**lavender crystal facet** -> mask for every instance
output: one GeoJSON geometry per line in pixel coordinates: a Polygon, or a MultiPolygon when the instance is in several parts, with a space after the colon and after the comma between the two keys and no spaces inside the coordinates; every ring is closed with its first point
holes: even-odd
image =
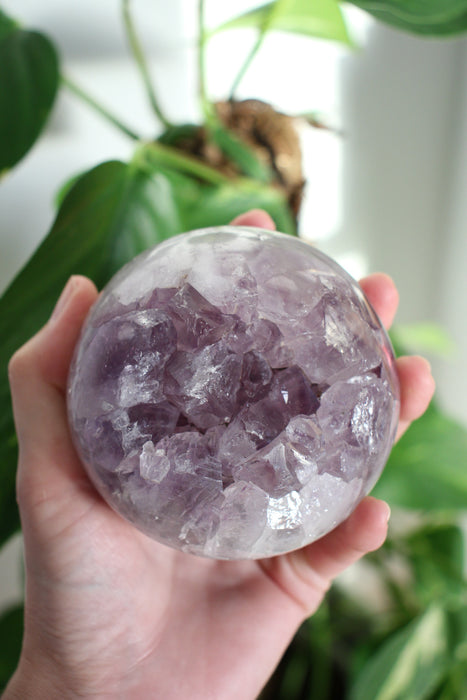
{"type": "Polygon", "coordinates": [[[223,227],[187,233],[160,244],[129,263],[111,280],[88,317],[73,362],[69,380],[68,404],[72,433],[81,458],[94,484],[112,507],[142,531],[165,544],[195,554],[224,559],[267,557],[298,548],[324,535],[347,517],[376,481],[383,468],[394,438],[399,409],[398,386],[391,347],[382,326],[356,283],[334,262],[301,240],[257,229],[223,227]]]}

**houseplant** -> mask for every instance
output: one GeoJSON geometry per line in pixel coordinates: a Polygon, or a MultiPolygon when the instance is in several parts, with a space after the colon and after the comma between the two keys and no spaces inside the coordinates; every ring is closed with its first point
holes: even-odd
{"type": "MultiPolygon", "coordinates": [[[[204,86],[204,48],[209,38],[203,24],[203,1],[199,5],[200,100],[204,117],[201,125],[171,125],[161,111],[132,20],[130,2],[123,0],[122,11],[129,42],[153,108],[165,129],[152,141],[144,144],[138,135],[72,84],[60,83],[59,61],[52,42],[42,35],[20,29],[14,20],[0,12],[0,170],[12,169],[40,135],[60,85],[73,90],[136,143],[132,161],[103,163],[63,186],[56,220],[47,238],[4,295],[0,303],[1,363],[0,394],[3,410],[0,417],[0,539],[4,543],[18,528],[14,489],[16,442],[9,404],[6,367],[10,354],[44,323],[62,286],[71,273],[87,274],[101,287],[116,269],[141,250],[180,231],[226,222],[249,207],[267,208],[281,230],[296,234],[295,216],[300,198],[300,177],[290,183],[278,169],[274,144],[268,144],[267,155],[248,127],[236,128],[240,109],[243,122],[257,124],[256,114],[286,129],[291,128],[290,119],[259,103],[242,104],[231,100],[212,106],[204,86]]],[[[300,631],[265,693],[265,697],[459,698],[467,674],[464,641],[467,631],[464,609],[466,590],[462,564],[463,534],[456,517],[467,502],[467,485],[462,469],[467,452],[466,433],[433,405],[395,448],[376,493],[396,505],[422,514],[410,529],[391,535],[384,549],[368,559],[368,565],[386,594],[385,615],[373,615],[342,587],[335,586],[322,610],[300,631]],[[435,648],[426,640],[439,639],[435,648]]],[[[340,5],[334,0],[307,1],[277,0],[226,24],[224,30],[242,26],[255,26],[259,35],[250,55],[239,63],[239,80],[259,50],[266,34],[275,30],[291,31],[331,40],[350,42],[340,5]]],[[[353,3],[396,27],[424,35],[446,35],[467,29],[467,3],[463,0],[424,3],[390,0],[353,3]]],[[[5,611],[1,623],[0,638],[11,640],[13,629],[19,641],[21,610],[5,611]]],[[[4,679],[10,674],[14,656],[9,667],[5,658],[4,679]]]]}

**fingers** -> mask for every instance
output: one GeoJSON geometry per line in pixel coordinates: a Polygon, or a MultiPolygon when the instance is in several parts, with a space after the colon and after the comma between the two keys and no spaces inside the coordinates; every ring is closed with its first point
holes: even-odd
{"type": "Polygon", "coordinates": [[[66,413],[65,391],[67,374],[72,355],[85,316],[97,296],[97,292],[92,282],[82,277],[72,277],[68,283],[49,322],[13,356],[9,368],[14,413],[20,449],[18,472],[18,497],[20,504],[26,502],[26,510],[35,503],[53,501],[75,480],[83,482],[84,473],[70,441],[66,413]]]}
{"type": "MultiPolygon", "coordinates": [[[[387,504],[369,496],[362,501],[350,517],[333,531],[323,538],[303,549],[276,560],[270,573],[308,615],[315,610],[333,579],[367,553],[380,547],[385,540],[390,510],[387,504]]],[[[401,392],[400,422],[398,432],[398,438],[406,430],[410,423],[424,413],[432,397],[435,387],[429,363],[422,357],[412,356],[398,358],[397,363],[401,392]]]]}
{"type": "Polygon", "coordinates": [[[259,209],[255,209],[238,216],[231,223],[232,225],[239,226],[251,226],[271,230],[275,230],[276,226],[272,218],[266,211],[259,209]]]}
{"type": "Polygon", "coordinates": [[[405,356],[397,359],[396,363],[399,379],[401,400],[399,425],[396,437],[397,440],[405,431],[409,427],[410,423],[418,418],[425,412],[434,393],[435,387],[435,383],[431,373],[431,368],[429,362],[422,357],[418,356],[405,356]]]}
{"type": "Polygon", "coordinates": [[[264,562],[263,568],[276,583],[283,590],[296,602],[306,617],[315,611],[333,580],[346,569],[369,552],[379,548],[385,540],[390,512],[389,506],[384,502],[368,496],[358,506],[349,518],[326,536],[302,549],[264,562]]]}
{"type": "Polygon", "coordinates": [[[387,275],[383,273],[375,273],[361,280],[360,285],[367,298],[379,317],[385,328],[387,329],[391,326],[398,307],[399,299],[398,292],[391,278],[387,275]]]}
{"type": "Polygon", "coordinates": [[[57,303],[50,320],[41,333],[31,340],[32,351],[37,353],[39,363],[38,368],[42,374],[44,380],[54,385],[65,392],[69,367],[82,325],[88,313],[91,306],[97,298],[97,291],[94,284],[87,278],[80,276],[73,276],[66,285],[57,303]]]}
{"type": "MultiPolygon", "coordinates": [[[[427,408],[434,392],[435,384],[429,364],[424,358],[417,356],[399,358],[396,362],[401,394],[400,420],[396,439],[402,435],[412,422],[421,416],[427,408]]],[[[390,327],[394,318],[398,304],[398,292],[390,277],[382,273],[376,273],[360,281],[360,285],[365,294],[386,328],[390,327]]]]}
{"type": "Polygon", "coordinates": [[[337,576],[367,553],[378,549],[384,542],[387,532],[387,525],[390,515],[390,509],[387,503],[371,497],[366,497],[359,505],[350,517],[325,537],[310,545],[304,550],[303,555],[309,566],[325,581],[331,581],[337,576]]]}

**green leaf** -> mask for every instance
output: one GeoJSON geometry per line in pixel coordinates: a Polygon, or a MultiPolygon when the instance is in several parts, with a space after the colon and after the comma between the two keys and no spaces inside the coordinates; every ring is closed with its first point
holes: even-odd
{"type": "Polygon", "coordinates": [[[450,606],[447,610],[447,617],[451,650],[452,665],[450,671],[447,681],[445,685],[447,692],[441,696],[445,700],[467,700],[467,607],[465,598],[456,605],[450,606]]]}
{"type": "Polygon", "coordinates": [[[280,230],[295,234],[295,224],[283,195],[279,190],[251,180],[222,181],[221,185],[213,185],[185,175],[174,169],[151,164],[151,150],[148,146],[147,153],[141,150],[130,166],[120,162],[104,163],[79,178],[66,195],[50,233],[0,300],[0,405],[3,409],[0,413],[0,545],[19,527],[15,496],[15,474],[17,447],[9,396],[7,376],[7,363],[12,354],[46,322],[63,286],[71,274],[83,274],[94,280],[98,287],[103,286],[120,267],[140,252],[171,236],[186,230],[230,223],[231,219],[251,208],[264,208],[271,214],[280,230]]]}
{"type": "Polygon", "coordinates": [[[183,232],[184,228],[177,206],[175,193],[172,184],[167,176],[161,172],[148,173],[137,171],[132,171],[127,179],[123,202],[116,212],[115,220],[110,230],[110,239],[111,243],[106,264],[103,269],[104,277],[102,284],[106,283],[111,276],[125,264],[141,252],[172,236],[183,232]]]}
{"type": "Polygon", "coordinates": [[[98,287],[102,287],[119,267],[144,249],[182,230],[169,182],[162,174],[147,174],[130,165],[119,162],[109,162],[98,166],[79,179],[65,198],[50,232],[36,252],[0,299],[0,405],[2,409],[0,413],[0,545],[19,527],[15,498],[15,476],[17,448],[9,395],[7,375],[7,363],[12,354],[46,322],[64,285],[71,274],[83,274],[94,280],[98,287]]]}
{"type": "Polygon", "coordinates": [[[446,37],[463,33],[467,31],[467,12],[455,19],[448,22],[437,24],[423,24],[407,23],[388,13],[384,12],[375,11],[371,13],[377,19],[384,23],[401,30],[426,37],[446,37]]]}
{"type": "Polygon", "coordinates": [[[464,568],[465,548],[464,535],[462,530],[459,526],[450,524],[437,524],[433,523],[408,536],[407,541],[412,553],[412,560],[419,559],[430,560],[430,564],[434,566],[441,572],[445,572],[448,576],[457,578],[461,581],[464,577],[464,568]]]}
{"type": "Polygon", "coordinates": [[[251,209],[261,208],[266,210],[276,223],[277,229],[285,233],[296,235],[296,225],[285,196],[278,188],[247,178],[231,179],[220,175],[216,182],[211,178],[211,171],[216,174],[215,170],[191,158],[187,159],[181,155],[174,157],[172,153],[159,152],[158,148],[154,149],[152,144],[148,144],[141,152],[141,158],[144,158],[148,168],[161,173],[170,180],[177,210],[181,220],[183,230],[187,231],[193,229],[227,224],[235,217],[251,209]],[[210,179],[203,181],[203,169],[210,179]],[[191,177],[184,173],[193,173],[191,177]]]}
{"type": "Polygon", "coordinates": [[[51,42],[40,33],[18,30],[8,31],[0,43],[0,172],[13,166],[24,156],[34,143],[42,130],[55,100],[59,79],[57,55],[51,42]]]}
{"type": "Polygon", "coordinates": [[[467,30],[467,0],[347,0],[353,4],[365,10],[381,21],[396,27],[413,33],[431,36],[444,35],[459,33],[467,30]]]}
{"type": "Polygon", "coordinates": [[[13,32],[18,26],[16,22],[8,16],[0,9],[0,42],[9,34],[13,32]]]}
{"type": "Polygon", "coordinates": [[[461,528],[456,525],[431,523],[405,537],[401,546],[401,552],[408,556],[410,565],[413,571],[414,588],[419,598],[424,606],[441,599],[463,600],[467,589],[467,585],[464,578],[464,552],[465,546],[464,535],[461,528]]]}
{"type": "Polygon", "coordinates": [[[427,412],[413,424],[393,449],[387,464],[373,492],[375,496],[388,500],[391,504],[403,507],[431,511],[466,509],[467,500],[467,430],[437,409],[435,405],[431,405],[427,412]]]}
{"type": "Polygon", "coordinates": [[[211,188],[211,192],[205,192],[203,199],[199,204],[199,208],[190,215],[191,223],[195,228],[228,223],[237,216],[251,209],[264,209],[269,213],[275,222],[278,230],[284,233],[296,234],[296,227],[284,196],[272,187],[261,187],[240,189],[234,185],[225,185],[218,188],[211,188]]]}
{"type": "Polygon", "coordinates": [[[4,690],[9,680],[15,671],[19,658],[22,644],[24,611],[22,605],[18,605],[5,610],[0,618],[0,694],[4,690]]]}
{"type": "Polygon", "coordinates": [[[450,642],[452,650],[456,653],[460,662],[464,665],[467,672],[467,608],[465,600],[447,608],[447,616],[450,633],[450,642]]]}
{"type": "Polygon", "coordinates": [[[208,130],[213,140],[224,154],[228,158],[239,167],[241,173],[263,183],[271,182],[272,178],[272,174],[270,168],[259,160],[251,148],[244,143],[235,135],[221,125],[217,124],[208,130]]]}
{"type": "Polygon", "coordinates": [[[177,209],[183,225],[183,229],[187,230],[228,224],[233,219],[239,215],[251,209],[264,209],[269,213],[275,222],[278,230],[288,234],[296,235],[296,225],[284,195],[276,188],[248,180],[240,180],[225,183],[217,186],[201,184],[174,171],[165,171],[165,175],[169,178],[173,185],[173,190],[177,205],[177,209]]]}
{"type": "Polygon", "coordinates": [[[60,185],[54,197],[54,201],[55,209],[60,209],[66,197],[78,180],[85,175],[87,171],[81,171],[72,175],[60,185]]]}
{"type": "Polygon", "coordinates": [[[393,14],[402,20],[408,22],[419,23],[421,22],[435,24],[450,21],[467,11],[467,4],[466,0],[355,0],[351,0],[352,3],[369,10],[379,9],[393,14]]]}
{"type": "Polygon", "coordinates": [[[343,15],[337,0],[283,0],[279,6],[276,2],[271,2],[237,17],[227,22],[216,29],[216,33],[228,29],[252,27],[262,30],[267,25],[267,29],[300,34],[311,37],[337,41],[348,45],[352,45],[345,23],[343,15]],[[274,10],[274,15],[270,14],[274,10]]]}
{"type": "Polygon", "coordinates": [[[427,700],[436,688],[449,664],[448,643],[445,615],[440,607],[433,606],[404,629],[391,636],[363,668],[350,692],[350,700],[427,700]]]}
{"type": "Polygon", "coordinates": [[[195,124],[188,123],[184,124],[171,126],[164,131],[157,139],[157,142],[169,146],[177,147],[180,143],[187,139],[191,140],[197,138],[200,130],[200,126],[195,124]]]}
{"type": "Polygon", "coordinates": [[[192,144],[201,143],[207,136],[233,164],[238,166],[240,173],[263,183],[269,183],[273,178],[271,170],[266,164],[260,161],[253,149],[223,125],[217,116],[211,115],[206,126],[202,127],[191,124],[184,124],[168,128],[157,140],[157,145],[152,144],[151,148],[158,148],[160,144],[176,148],[181,146],[182,151],[185,141],[192,144]]]}
{"type": "Polygon", "coordinates": [[[452,355],[457,347],[452,338],[444,328],[439,324],[428,322],[419,322],[421,323],[404,324],[400,324],[393,327],[390,332],[391,339],[397,347],[404,348],[404,352],[412,352],[423,354],[428,353],[444,357],[452,355]]]}

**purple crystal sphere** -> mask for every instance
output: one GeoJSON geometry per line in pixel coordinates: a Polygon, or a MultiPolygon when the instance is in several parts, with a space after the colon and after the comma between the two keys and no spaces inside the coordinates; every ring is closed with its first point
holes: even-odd
{"type": "Polygon", "coordinates": [[[166,545],[192,553],[220,559],[261,558],[290,551],[318,539],[344,520],[373,486],[384,467],[393,441],[399,412],[399,394],[392,350],[384,329],[356,282],[333,261],[306,243],[286,235],[251,228],[219,227],[179,235],[138,256],[115,275],[103,292],[86,321],[70,371],[68,401],[71,430],[80,457],[97,489],[113,508],[143,532],[166,545]]]}

